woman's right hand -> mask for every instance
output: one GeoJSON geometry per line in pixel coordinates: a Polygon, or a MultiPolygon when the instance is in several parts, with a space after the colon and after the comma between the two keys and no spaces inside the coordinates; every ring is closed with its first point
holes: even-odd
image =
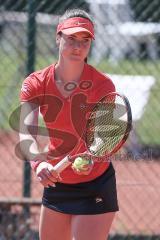
{"type": "Polygon", "coordinates": [[[45,187],[49,187],[50,186],[54,187],[56,186],[55,183],[59,181],[57,180],[61,178],[60,177],[59,174],[55,171],[53,166],[49,163],[45,162],[41,162],[38,166],[36,170],[36,175],[41,184],[45,187]]]}

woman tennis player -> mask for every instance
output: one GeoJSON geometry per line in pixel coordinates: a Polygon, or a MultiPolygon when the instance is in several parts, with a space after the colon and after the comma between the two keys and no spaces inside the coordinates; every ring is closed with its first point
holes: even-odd
{"type": "Polygon", "coordinates": [[[110,79],[98,71],[93,66],[87,64],[87,59],[92,41],[95,37],[94,32],[94,25],[88,13],[83,10],[77,9],[67,10],[60,19],[57,28],[56,39],[56,43],[59,49],[59,56],[58,61],[42,70],[33,73],[26,78],[23,83],[21,93],[21,128],[20,139],[21,143],[28,141],[32,142],[29,153],[24,144],[21,144],[22,152],[31,162],[31,166],[40,182],[44,187],[40,219],[39,232],[41,240],[101,240],[107,239],[112,222],[118,209],[115,174],[114,168],[111,163],[104,161],[100,163],[96,162],[89,162],[85,169],[77,169],[72,166],[68,166],[60,175],[53,168],[65,155],[85,152],[85,145],[83,142],[82,131],[85,126],[83,121],[90,105],[96,102],[108,93],[115,91],[115,87],[110,79]],[[50,139],[48,154],[39,153],[38,144],[36,140],[36,132],[34,126],[38,125],[39,108],[43,116],[50,139]],[[27,116],[25,123],[23,122],[24,116],[27,116]]]}

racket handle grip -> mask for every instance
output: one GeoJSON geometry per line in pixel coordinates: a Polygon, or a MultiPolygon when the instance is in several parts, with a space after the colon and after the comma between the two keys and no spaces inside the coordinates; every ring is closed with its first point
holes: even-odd
{"type": "Polygon", "coordinates": [[[67,156],[64,158],[58,163],[53,167],[56,172],[60,173],[65,169],[71,164],[71,161],[69,161],[69,156],[67,156]]]}

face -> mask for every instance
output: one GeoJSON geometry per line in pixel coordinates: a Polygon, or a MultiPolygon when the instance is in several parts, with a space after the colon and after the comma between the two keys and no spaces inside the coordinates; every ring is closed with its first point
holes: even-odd
{"type": "Polygon", "coordinates": [[[90,35],[88,33],[84,32],[81,32],[70,35],[66,35],[62,33],[62,34],[57,36],[57,43],[59,47],[59,51],[60,57],[62,57],[72,61],[84,61],[84,60],[88,55],[90,49],[91,43],[92,40],[90,35]]]}

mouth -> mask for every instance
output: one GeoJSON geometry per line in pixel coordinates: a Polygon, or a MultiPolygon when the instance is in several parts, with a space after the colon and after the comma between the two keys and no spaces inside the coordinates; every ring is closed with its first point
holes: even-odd
{"type": "Polygon", "coordinates": [[[75,56],[80,57],[80,54],[73,53],[72,55],[75,56]]]}
{"type": "Polygon", "coordinates": [[[77,52],[73,52],[72,55],[77,56],[81,56],[81,54],[77,52]]]}

